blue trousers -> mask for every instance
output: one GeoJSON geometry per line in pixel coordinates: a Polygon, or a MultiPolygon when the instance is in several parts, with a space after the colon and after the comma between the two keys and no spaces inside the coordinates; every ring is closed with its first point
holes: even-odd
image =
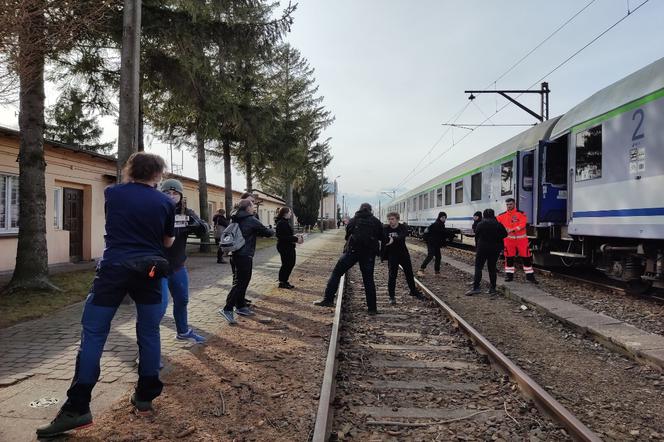
{"type": "Polygon", "coordinates": [[[165,315],[168,305],[169,292],[173,299],[173,311],[177,332],[181,334],[187,333],[189,329],[187,307],[189,298],[188,287],[189,279],[186,267],[182,267],[167,277],[162,279],[162,283],[161,287],[162,293],[162,316],[165,315]]]}
{"type": "Polygon", "coordinates": [[[68,398],[62,408],[83,413],[88,412],[93,389],[100,375],[100,361],[109,332],[112,320],[123,298],[128,293],[135,302],[137,315],[136,324],[136,332],[139,350],[139,378],[135,390],[138,401],[150,401],[160,395],[163,385],[159,378],[160,352],[160,336],[159,325],[163,314],[161,284],[160,279],[149,279],[130,270],[121,263],[110,263],[100,265],[85,304],[81,322],[82,326],[81,341],[76,360],[75,374],[67,394],[68,398]]]}
{"type": "Polygon", "coordinates": [[[333,300],[338,289],[341,277],[351,268],[358,262],[362,276],[364,285],[367,304],[369,310],[376,310],[376,291],[374,277],[375,255],[371,254],[360,254],[356,252],[347,252],[342,255],[335,266],[326,286],[324,298],[328,300],[333,300]]]}

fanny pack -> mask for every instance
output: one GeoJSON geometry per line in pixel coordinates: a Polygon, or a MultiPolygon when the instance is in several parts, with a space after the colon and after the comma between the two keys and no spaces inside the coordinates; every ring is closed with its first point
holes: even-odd
{"type": "Polygon", "coordinates": [[[170,272],[170,265],[167,259],[160,256],[147,256],[126,261],[122,264],[130,270],[138,274],[147,279],[157,279],[168,276],[170,272]]]}

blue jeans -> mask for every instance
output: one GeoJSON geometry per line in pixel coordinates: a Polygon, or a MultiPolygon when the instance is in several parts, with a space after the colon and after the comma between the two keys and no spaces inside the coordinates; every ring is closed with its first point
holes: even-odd
{"type": "Polygon", "coordinates": [[[76,360],[75,374],[67,394],[68,398],[63,408],[84,413],[88,412],[93,389],[100,375],[100,361],[109,332],[112,320],[123,298],[128,293],[135,302],[137,314],[136,329],[139,351],[139,377],[135,392],[138,400],[150,401],[160,395],[163,385],[159,378],[160,352],[160,335],[159,326],[162,316],[160,279],[148,279],[143,275],[134,273],[120,263],[109,263],[99,267],[90,292],[85,304],[81,322],[82,326],[81,341],[76,360]]]}
{"type": "Polygon", "coordinates": [[[173,299],[173,311],[177,332],[181,334],[187,333],[189,329],[187,307],[189,298],[188,289],[188,285],[189,281],[188,274],[186,267],[182,267],[167,277],[162,279],[161,289],[162,291],[162,316],[165,315],[168,305],[168,296],[169,292],[173,299]]]}
{"type": "Polygon", "coordinates": [[[349,252],[341,255],[328,281],[324,296],[326,300],[333,300],[338,289],[341,277],[351,268],[357,263],[359,263],[364,285],[367,304],[369,310],[376,310],[376,291],[374,277],[375,255],[371,254],[359,254],[355,252],[349,252]]]}

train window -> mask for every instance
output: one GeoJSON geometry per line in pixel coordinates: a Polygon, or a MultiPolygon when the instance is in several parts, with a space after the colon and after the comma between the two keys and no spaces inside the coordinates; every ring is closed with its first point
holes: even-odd
{"type": "Polygon", "coordinates": [[[501,164],[501,196],[510,195],[512,194],[512,190],[513,168],[513,162],[509,161],[501,164]]]}
{"type": "Polygon", "coordinates": [[[432,210],[435,206],[435,190],[431,190],[429,195],[430,207],[432,210]]]}
{"type": "Polygon", "coordinates": [[[482,199],[482,172],[475,174],[471,176],[471,201],[477,201],[482,199]]]}
{"type": "Polygon", "coordinates": [[[414,197],[412,200],[412,209],[413,211],[417,211],[418,210],[417,207],[417,197],[414,197]]]}
{"type": "Polygon", "coordinates": [[[436,192],[437,196],[436,201],[436,206],[438,207],[442,207],[443,203],[443,190],[442,188],[438,188],[436,192]]]}
{"type": "Polygon", "coordinates": [[[600,125],[588,129],[576,135],[576,182],[601,178],[602,174],[602,127],[600,125]]]}
{"type": "Polygon", "coordinates": [[[423,202],[423,195],[419,195],[419,201],[418,210],[423,210],[424,207],[423,202]]]}
{"type": "Polygon", "coordinates": [[[425,210],[429,209],[429,194],[427,193],[423,195],[424,207],[423,207],[425,210]]]}
{"type": "Polygon", "coordinates": [[[451,183],[445,186],[445,205],[451,205],[452,203],[452,187],[451,183]]]}
{"type": "Polygon", "coordinates": [[[522,161],[522,183],[521,185],[524,191],[532,191],[533,185],[533,175],[534,157],[534,153],[528,153],[523,156],[522,161]]]}
{"type": "Polygon", "coordinates": [[[455,202],[456,204],[463,203],[463,181],[459,181],[455,183],[455,202]]]}

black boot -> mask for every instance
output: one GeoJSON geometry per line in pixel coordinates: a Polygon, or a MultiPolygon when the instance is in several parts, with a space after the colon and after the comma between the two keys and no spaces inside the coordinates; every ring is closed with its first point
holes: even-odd
{"type": "Polygon", "coordinates": [[[535,277],[534,273],[528,273],[530,274],[526,274],[526,277],[527,281],[533,284],[538,284],[538,282],[535,278],[535,277]]]}
{"type": "Polygon", "coordinates": [[[92,425],[92,416],[90,412],[84,413],[80,413],[73,411],[68,411],[61,409],[57,415],[50,424],[37,428],[36,433],[38,438],[52,438],[71,430],[80,429],[92,425]]]}
{"type": "Polygon", "coordinates": [[[505,282],[512,282],[514,279],[514,274],[512,273],[506,273],[505,276],[505,282]]]}
{"type": "Polygon", "coordinates": [[[323,298],[322,300],[316,301],[313,304],[317,306],[326,307],[335,307],[334,300],[323,298]]]}

